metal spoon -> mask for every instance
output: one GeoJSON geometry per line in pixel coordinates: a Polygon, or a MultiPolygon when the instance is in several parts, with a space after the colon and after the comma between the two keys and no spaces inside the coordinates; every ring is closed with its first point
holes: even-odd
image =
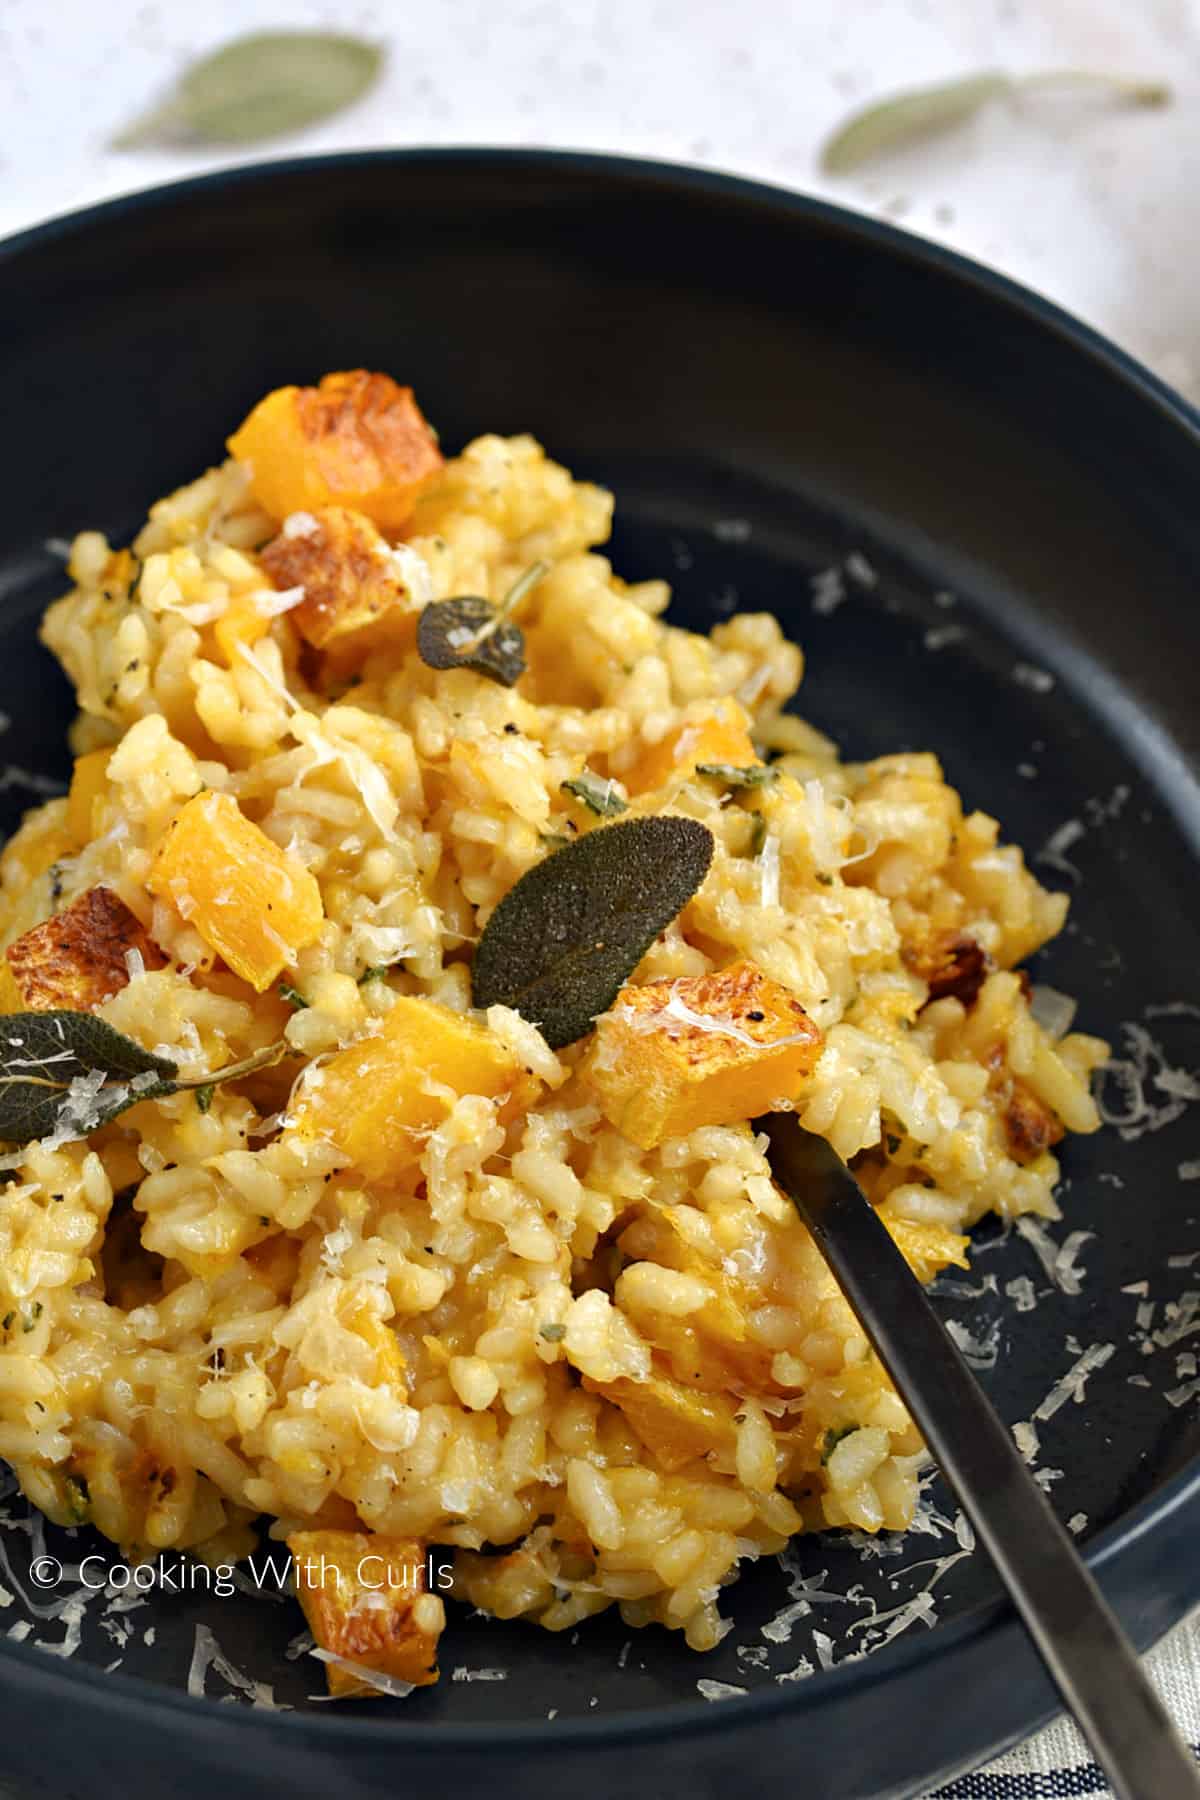
{"type": "Polygon", "coordinates": [[[1018,1452],[1010,1434],[980,1388],[884,1225],[841,1160],[825,1141],[805,1132],[792,1114],[771,1114],[757,1120],[755,1129],[767,1133],[772,1176],[795,1205],[985,1546],[1065,1703],[1076,1719],[1119,1800],[1198,1800],[1200,1773],[1095,1582],[1018,1452]]]}

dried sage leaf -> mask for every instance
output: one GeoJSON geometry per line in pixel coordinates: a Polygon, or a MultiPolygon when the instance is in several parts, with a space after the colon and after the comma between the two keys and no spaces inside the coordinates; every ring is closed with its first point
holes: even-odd
{"type": "Polygon", "coordinates": [[[756,788],[769,784],[777,779],[778,771],[772,765],[759,763],[745,766],[720,763],[697,764],[697,773],[706,777],[718,780],[727,786],[735,789],[756,788]]]}
{"type": "Polygon", "coordinates": [[[883,154],[945,131],[971,118],[989,102],[1011,91],[1011,78],[1000,71],[992,71],[940,84],[898,93],[855,113],[824,144],[820,159],[821,167],[829,174],[846,173],[883,154]]]}
{"type": "Polygon", "coordinates": [[[471,982],[475,1006],[507,1005],[538,1026],[551,1048],[563,1047],[591,1031],[596,1017],[605,1012],[654,939],[678,914],[701,885],[710,867],[714,845],[712,834],[698,821],[673,815],[629,819],[593,831],[534,865],[505,895],[489,919],[476,952],[471,982]]]}
{"type": "Polygon", "coordinates": [[[596,815],[602,817],[618,816],[628,810],[628,802],[620,785],[614,779],[602,777],[586,769],[577,775],[567,779],[560,784],[562,790],[570,793],[596,815]]]}
{"type": "Polygon", "coordinates": [[[434,669],[467,668],[502,685],[512,687],[526,668],[524,635],[509,616],[551,566],[545,562],[537,562],[519,578],[498,608],[481,596],[464,596],[426,605],[418,619],[417,648],[422,661],[434,669]]]}
{"type": "Polygon", "coordinates": [[[385,59],[384,47],[344,34],[329,32],[270,31],[240,36],[193,64],[182,73],[168,97],[112,140],[112,148],[124,149],[164,143],[210,142],[244,143],[286,134],[336,113],[360,98],[378,77],[385,59]]]}
{"type": "Polygon", "coordinates": [[[1172,93],[1165,83],[1089,71],[1068,69],[1014,77],[1000,71],[989,71],[922,88],[900,92],[857,111],[826,140],[820,155],[820,166],[828,174],[846,174],[871,160],[954,128],[976,115],[985,106],[995,99],[1013,100],[1024,94],[1060,88],[1137,106],[1160,106],[1169,102],[1172,93]]]}
{"type": "Polygon", "coordinates": [[[284,1039],[225,1068],[198,1076],[182,1077],[174,1060],[151,1053],[91,1014],[57,1010],[0,1016],[0,1140],[17,1145],[56,1135],[64,1141],[86,1135],[137,1103],[238,1078],[279,1060],[289,1049],[284,1039]]]}

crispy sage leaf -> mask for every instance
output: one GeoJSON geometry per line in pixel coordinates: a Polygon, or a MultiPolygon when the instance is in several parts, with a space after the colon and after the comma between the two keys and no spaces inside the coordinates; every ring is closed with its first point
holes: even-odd
{"type": "Polygon", "coordinates": [[[158,143],[249,142],[286,134],[338,112],[360,98],[377,78],[386,56],[383,47],[337,32],[268,31],[239,37],[185,69],[169,96],[114,139],[113,148],[123,149],[158,143]]]}
{"type": "Polygon", "coordinates": [[[778,771],[771,765],[761,763],[743,766],[722,763],[698,764],[696,773],[720,781],[730,788],[757,788],[768,784],[777,779],[778,771]]]}
{"type": "Polygon", "coordinates": [[[85,1136],[139,1102],[235,1079],[278,1060],[289,1048],[283,1040],[238,1062],[201,1076],[182,1077],[174,1061],[148,1051],[91,1014],[64,1010],[0,1015],[0,1140],[18,1145],[61,1133],[66,1138],[85,1136]]]}
{"type": "Polygon", "coordinates": [[[31,1142],[70,1125],[93,1130],[151,1092],[169,1092],[178,1072],[176,1063],[152,1054],[90,1014],[56,1010],[0,1016],[0,1139],[15,1143],[31,1142]]]}
{"type": "Polygon", "coordinates": [[[518,626],[496,620],[496,609],[484,598],[471,596],[430,603],[423,610],[418,621],[417,646],[421,660],[434,669],[466,668],[511,688],[526,668],[524,637],[518,626]]]}
{"type": "Polygon", "coordinates": [[[820,165],[827,174],[846,174],[872,160],[948,130],[967,121],[994,99],[1013,99],[1032,92],[1057,88],[1096,95],[1135,106],[1162,106],[1170,100],[1170,90],[1164,83],[1082,70],[1061,70],[1014,77],[999,71],[989,71],[922,88],[900,92],[857,111],[831,135],[821,150],[820,165]]]}
{"type": "Polygon", "coordinates": [[[585,769],[577,775],[563,781],[560,785],[563,790],[569,792],[595,814],[601,817],[615,817],[628,810],[628,803],[615,779],[602,777],[589,770],[585,769]]]}
{"type": "Polygon", "coordinates": [[[498,608],[481,596],[464,596],[426,605],[418,619],[417,650],[423,662],[435,669],[467,668],[502,685],[512,687],[526,668],[524,635],[509,616],[551,566],[544,561],[536,563],[516,581],[498,608]]]}
{"type": "Polygon", "coordinates": [[[472,981],[475,1006],[508,1005],[536,1025],[553,1049],[563,1047],[591,1031],[596,1017],[605,1012],[656,936],[674,919],[703,882],[711,864],[714,837],[700,822],[678,816],[649,816],[623,821],[591,832],[532,867],[502,899],[489,920],[476,950],[472,981]]]}

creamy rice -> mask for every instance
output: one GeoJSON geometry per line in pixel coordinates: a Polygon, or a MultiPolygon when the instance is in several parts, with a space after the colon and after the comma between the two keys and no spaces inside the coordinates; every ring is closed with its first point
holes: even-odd
{"type": "MultiPolygon", "coordinates": [[[[700,1650],[721,1638],[720,1591],[739,1565],[812,1528],[902,1529],[912,1518],[920,1438],[743,1120],[724,1120],[642,1149],[613,1127],[587,1074],[588,1040],[553,1052],[529,1023],[503,1007],[479,1020],[530,1074],[520,1107],[474,1092],[448,1093],[409,1178],[354,1166],[336,1140],[294,1130],[295,1111],[336,1052],[370,1039],[405,995],[468,1010],[471,950],[497,901],[563,837],[602,827],[561,788],[584,767],[621,782],[724,696],[736,701],[778,778],[747,795],[684,768],[634,796],[632,811],[685,813],[714,834],[712,872],[635,971],[636,983],[690,979],[747,960],[795,999],[822,1034],[819,1061],[788,1101],[853,1167],[921,1277],[965,1258],[966,1230],[986,1213],[1056,1217],[1054,1136],[1098,1126],[1088,1082],[1106,1047],[1077,1032],[1052,1039],[1034,1019],[1018,964],[1062,927],[1067,899],[1042,889],[987,815],[966,812],[932,755],[902,754],[855,766],[786,708],[801,678],[802,657],[770,615],[739,614],[700,637],[665,623],[666,582],[625,583],[603,557],[612,497],[549,461],[532,438],[481,437],[443,467],[392,541],[415,601],[473,593],[497,600],[537,558],[552,565],[521,610],[530,667],[515,688],[424,664],[411,644],[369,644],[348,660],[304,644],[293,617],[302,589],[275,590],[256,554],[285,522],[260,510],[247,468],[232,460],[157,504],[129,554],[84,531],[71,549],[71,591],[48,610],[43,636],[77,688],[76,755],[113,747],[81,844],[61,799],[33,811],[2,855],[0,921],[5,946],[98,885],[117,894],[162,953],[98,1007],[103,1020],[191,1072],[217,1068],[286,1035],[289,1059],[243,1082],[140,1104],[86,1138],[25,1149],[0,1200],[0,1447],[30,1498],[60,1524],[87,1518],[133,1557],[181,1547],[212,1561],[245,1556],[263,1531],[354,1530],[452,1547],[457,1593],[484,1609],[561,1631],[615,1603],[628,1623],[673,1626],[700,1650]],[[188,894],[149,891],[153,852],[171,821],[201,788],[226,797],[319,885],[323,921],[283,976],[302,1008],[229,972],[189,915],[188,894]],[[684,1446],[646,1403],[665,1381],[709,1407],[684,1446]],[[263,635],[227,658],[213,634],[246,603],[262,612],[263,635]],[[948,978],[929,962],[933,944],[959,946],[948,978]]],[[[311,527],[298,511],[283,528],[293,543],[311,527]]]]}

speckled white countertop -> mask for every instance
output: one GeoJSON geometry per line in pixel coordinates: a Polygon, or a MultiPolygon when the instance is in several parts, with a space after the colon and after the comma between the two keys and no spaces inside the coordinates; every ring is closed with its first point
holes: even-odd
{"type": "Polygon", "coordinates": [[[102,197],[246,158],[244,154],[157,151],[117,154],[104,147],[192,55],[245,28],[332,24],[388,43],[390,64],[380,85],[352,112],[269,149],[271,155],[382,145],[472,143],[615,149],[720,167],[831,196],[951,244],[1043,291],[1117,339],[1194,398],[1200,399],[1200,246],[1192,229],[1200,183],[1200,0],[704,0],[443,0],[436,6],[350,0],[211,0],[196,9],[153,0],[9,0],[0,3],[0,232],[102,197]],[[1173,107],[1150,114],[1046,103],[1019,115],[997,108],[955,137],[836,184],[819,178],[814,155],[822,136],[856,104],[883,90],[994,66],[1023,70],[1078,66],[1167,77],[1177,94],[1173,107]]]}

